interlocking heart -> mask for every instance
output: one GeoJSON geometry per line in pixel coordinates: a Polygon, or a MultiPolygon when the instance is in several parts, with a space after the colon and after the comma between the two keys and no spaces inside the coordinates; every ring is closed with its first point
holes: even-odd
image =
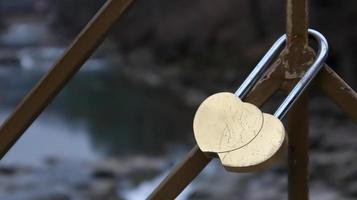
{"type": "Polygon", "coordinates": [[[199,107],[195,116],[193,125],[195,138],[200,149],[204,152],[217,154],[225,168],[230,171],[247,172],[258,170],[267,167],[278,158],[286,143],[285,130],[281,121],[272,115],[261,112],[259,108],[249,103],[242,102],[238,97],[231,93],[225,92],[221,92],[213,95],[207,98],[199,107]]]}

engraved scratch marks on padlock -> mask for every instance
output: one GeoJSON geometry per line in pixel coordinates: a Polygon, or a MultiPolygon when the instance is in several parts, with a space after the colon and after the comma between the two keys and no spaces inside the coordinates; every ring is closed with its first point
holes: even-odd
{"type": "MultiPolygon", "coordinates": [[[[242,122],[242,117],[244,112],[239,112],[238,110],[232,111],[232,107],[230,104],[230,109],[231,113],[233,113],[232,117],[233,121],[233,123],[240,125],[244,130],[244,127],[242,126],[243,120],[242,122]],[[236,116],[239,114],[239,117],[236,116]],[[238,123],[237,121],[238,119],[238,123]]],[[[242,134],[238,134],[240,142],[240,143],[244,143],[245,142],[243,138],[243,135],[242,134]]],[[[231,132],[233,132],[233,130],[231,127],[231,132]]],[[[244,109],[244,106],[242,106],[242,109],[244,109]]],[[[244,105],[244,104],[245,103],[241,104],[244,105]]]]}
{"type": "Polygon", "coordinates": [[[229,143],[231,138],[231,130],[232,132],[231,128],[227,122],[227,121],[224,122],[225,124],[224,128],[222,132],[224,134],[221,134],[219,147],[222,148],[222,144],[224,138],[225,139],[227,140],[226,143],[229,143]]]}
{"type": "MultiPolygon", "coordinates": [[[[240,114],[242,115],[243,114],[238,111],[240,110],[234,110],[232,109],[232,105],[230,105],[226,102],[229,107],[229,115],[231,115],[231,117],[224,116],[224,121],[223,121],[225,125],[222,131],[222,133],[220,139],[220,148],[222,147],[223,139],[224,139],[226,144],[231,144],[233,141],[234,143],[237,136],[239,136],[240,143],[243,143],[243,139],[242,134],[236,134],[234,129],[232,127],[232,122],[235,124],[236,124],[237,115],[240,114]],[[231,119],[231,123],[229,119],[231,119]],[[236,137],[234,137],[235,135],[236,137]]],[[[241,124],[241,122],[237,123],[240,124],[241,124]]]]}
{"type": "MultiPolygon", "coordinates": [[[[242,124],[242,122],[241,117],[242,117],[244,112],[239,112],[239,110],[237,110],[233,111],[232,106],[231,104],[229,107],[230,112],[232,116],[231,118],[234,124],[236,124],[241,126],[242,124]],[[239,114],[239,117],[236,116],[239,114]],[[237,123],[237,119],[239,119],[238,121],[237,123]]],[[[227,142],[230,143],[230,139],[232,138],[232,135],[236,135],[237,136],[234,131],[235,131],[232,127],[230,122],[226,119],[225,124],[226,122],[226,131],[228,132],[229,138],[227,138],[227,142]]],[[[244,143],[242,134],[238,134],[241,143],[244,143]]],[[[242,106],[243,110],[245,108],[242,106]]],[[[243,105],[245,104],[241,104],[243,105]]]]}
{"type": "Polygon", "coordinates": [[[196,140],[200,149],[204,152],[228,152],[240,148],[250,142],[258,134],[263,122],[262,114],[260,110],[242,102],[238,97],[231,93],[219,93],[209,97],[201,104],[196,113],[193,126],[196,140]]]}
{"type": "Polygon", "coordinates": [[[225,122],[225,127],[224,131],[225,129],[224,133],[225,137],[226,135],[227,143],[230,143],[230,140],[232,136],[232,128],[231,128],[229,123],[226,121],[225,122]]]}
{"type": "MultiPolygon", "coordinates": [[[[227,138],[227,143],[230,143],[230,140],[232,136],[232,128],[227,118],[228,117],[224,117],[226,118],[224,122],[225,124],[224,133],[227,138]]],[[[229,106],[229,110],[231,115],[233,113],[232,109],[232,105],[228,104],[229,106]]],[[[231,117],[233,117],[234,120],[235,114],[231,117]]]]}

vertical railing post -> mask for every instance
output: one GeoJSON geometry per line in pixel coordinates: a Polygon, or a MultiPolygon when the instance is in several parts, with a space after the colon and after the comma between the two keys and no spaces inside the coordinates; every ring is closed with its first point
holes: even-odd
{"type": "MultiPolygon", "coordinates": [[[[306,91],[305,93],[294,106],[289,113],[287,130],[289,135],[288,162],[288,200],[308,200],[308,162],[309,158],[308,151],[308,137],[309,133],[308,114],[308,96],[306,91]]],[[[304,73],[309,64],[313,59],[313,52],[308,46],[308,0],[287,0],[287,45],[285,53],[282,57],[285,70],[285,83],[284,88],[287,92],[294,84],[304,73]]]]}
{"type": "Polygon", "coordinates": [[[287,128],[289,136],[288,155],[288,200],[308,200],[309,186],[308,182],[309,178],[308,163],[309,157],[308,153],[309,145],[308,139],[309,135],[308,112],[307,103],[308,105],[308,96],[306,92],[296,103],[292,108],[288,117],[288,126],[287,128]]]}

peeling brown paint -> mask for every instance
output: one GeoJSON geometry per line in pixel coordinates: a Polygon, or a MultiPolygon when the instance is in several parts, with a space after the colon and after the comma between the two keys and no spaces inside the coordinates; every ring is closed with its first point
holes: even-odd
{"type": "MultiPolygon", "coordinates": [[[[289,135],[288,162],[288,200],[309,200],[308,190],[309,192],[308,174],[309,176],[308,167],[309,156],[308,151],[308,137],[309,133],[308,116],[308,108],[307,110],[308,99],[307,90],[304,94],[292,108],[288,116],[288,125],[287,130],[289,135]]],[[[282,60],[281,70],[285,72],[283,76],[284,80],[282,85],[282,89],[288,92],[305,73],[313,61],[314,55],[314,51],[308,47],[308,0],[287,0],[287,46],[280,56],[282,60]]]]}

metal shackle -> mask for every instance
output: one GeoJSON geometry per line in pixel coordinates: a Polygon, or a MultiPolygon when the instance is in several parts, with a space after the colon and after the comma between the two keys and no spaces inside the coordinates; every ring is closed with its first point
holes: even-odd
{"type": "MultiPolygon", "coordinates": [[[[318,43],[318,52],[316,57],[311,67],[307,70],[305,74],[301,79],[295,86],[288,95],[283,102],[279,107],[273,115],[281,120],[300,96],[313,79],[317,74],[322,67],[326,59],[328,52],[328,43],[326,39],[322,34],[315,30],[309,29],[308,31],[309,35],[318,43]]],[[[242,99],[245,97],[268,68],[277,55],[282,49],[286,43],[287,37],[285,34],[278,39],[260,61],[235,93],[235,95],[242,99]]]]}

